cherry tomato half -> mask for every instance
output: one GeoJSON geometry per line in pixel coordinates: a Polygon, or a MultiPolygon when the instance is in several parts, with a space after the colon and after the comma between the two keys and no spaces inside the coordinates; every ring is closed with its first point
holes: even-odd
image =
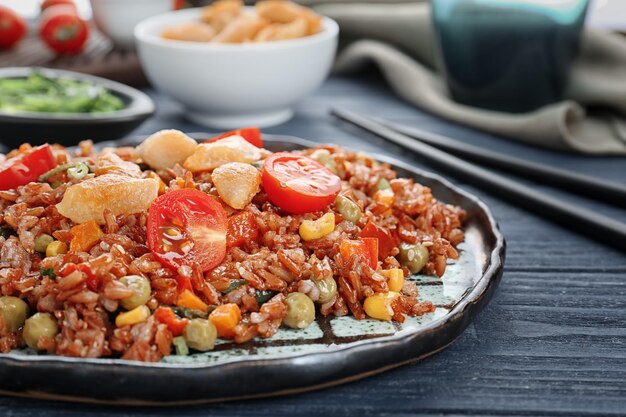
{"type": "Polygon", "coordinates": [[[265,160],[262,171],[262,185],[267,194],[270,201],[285,211],[294,214],[299,214],[321,210],[334,201],[341,189],[341,179],[324,166],[309,158],[287,153],[276,153],[265,160]]]}
{"type": "Polygon", "coordinates": [[[221,263],[226,254],[226,244],[227,216],[221,204],[214,198],[200,191],[191,189],[182,189],[167,193],[157,198],[151,205],[147,223],[147,235],[148,245],[154,256],[164,264],[176,269],[181,266],[197,263],[203,271],[208,271],[221,263]]]}
{"type": "Polygon", "coordinates": [[[27,31],[27,25],[23,18],[7,7],[0,6],[0,48],[7,48],[11,47],[22,39],[25,35],[27,31]]]}
{"type": "Polygon", "coordinates": [[[48,144],[33,148],[25,153],[24,153],[0,163],[0,190],[4,190],[15,189],[20,186],[37,181],[40,176],[50,170],[57,166],[57,162],[51,148],[48,144]]]}
{"type": "Polygon", "coordinates": [[[263,148],[263,143],[261,133],[259,128],[255,127],[247,127],[249,128],[244,128],[230,131],[213,138],[206,141],[209,142],[214,142],[231,136],[236,135],[240,136],[253,145],[259,148],[263,148]]]}

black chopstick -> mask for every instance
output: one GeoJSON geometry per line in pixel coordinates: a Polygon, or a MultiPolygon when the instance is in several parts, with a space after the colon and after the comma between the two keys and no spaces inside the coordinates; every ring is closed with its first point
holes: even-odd
{"type": "Polygon", "coordinates": [[[457,176],[467,182],[472,183],[499,197],[580,233],[617,248],[626,252],[626,224],[588,209],[554,198],[535,189],[465,161],[457,157],[400,133],[370,119],[348,111],[332,109],[331,114],[388,141],[410,150],[424,158],[432,164],[457,176]]]}
{"type": "Polygon", "coordinates": [[[451,138],[416,128],[405,126],[376,118],[370,118],[383,125],[403,134],[465,159],[470,160],[530,179],[564,189],[576,194],[590,198],[594,198],[617,206],[626,207],[626,185],[617,183],[538,163],[507,155],[461,142],[451,138]]]}

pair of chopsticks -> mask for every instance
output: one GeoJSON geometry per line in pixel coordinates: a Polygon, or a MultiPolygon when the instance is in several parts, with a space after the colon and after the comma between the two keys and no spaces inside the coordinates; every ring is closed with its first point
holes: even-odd
{"type": "Polygon", "coordinates": [[[455,155],[532,179],[589,197],[593,197],[615,205],[626,206],[626,187],[620,184],[605,181],[569,171],[543,165],[469,145],[443,136],[374,119],[344,110],[332,109],[331,114],[340,119],[411,151],[425,159],[430,163],[501,198],[580,233],[626,252],[626,224],[591,210],[558,199],[536,189],[461,159],[455,155]]]}

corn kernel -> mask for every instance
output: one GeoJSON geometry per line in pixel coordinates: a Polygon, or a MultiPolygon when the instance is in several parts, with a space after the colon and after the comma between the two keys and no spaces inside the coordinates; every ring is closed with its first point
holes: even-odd
{"type": "Polygon", "coordinates": [[[369,317],[380,320],[390,321],[392,317],[393,313],[391,306],[392,301],[400,295],[396,292],[391,291],[386,293],[377,293],[366,298],[363,304],[364,311],[369,317]]]}
{"type": "Polygon", "coordinates": [[[68,249],[67,245],[63,242],[59,241],[54,241],[50,243],[49,243],[47,247],[45,252],[47,257],[52,257],[60,254],[64,254],[67,253],[68,249]]]}
{"type": "Polygon", "coordinates": [[[300,226],[299,233],[302,239],[308,241],[322,238],[335,230],[335,217],[333,213],[325,213],[323,216],[316,220],[304,220],[300,226]]]}
{"type": "Polygon", "coordinates": [[[404,274],[402,269],[396,268],[380,271],[381,275],[382,275],[388,278],[388,285],[390,290],[396,292],[401,292],[404,282],[404,274]]]}
{"type": "Polygon", "coordinates": [[[129,311],[121,313],[116,317],[115,323],[117,327],[122,327],[126,325],[132,325],[143,322],[148,319],[150,315],[150,311],[148,307],[144,305],[141,305],[129,311]]]}

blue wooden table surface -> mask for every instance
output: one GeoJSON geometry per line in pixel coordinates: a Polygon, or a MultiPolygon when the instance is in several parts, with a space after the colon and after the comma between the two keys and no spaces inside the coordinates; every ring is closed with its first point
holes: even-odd
{"type": "MultiPolygon", "coordinates": [[[[118,408],[0,397],[0,416],[205,416],[297,416],[310,415],[331,416],[483,415],[496,416],[593,416],[626,415],[626,256],[516,208],[464,183],[462,177],[450,179],[484,199],[495,214],[507,239],[508,247],[504,277],[493,301],[451,347],[427,360],[346,385],[289,397],[189,407],[163,408],[118,408]]],[[[316,93],[301,103],[293,120],[266,132],[296,135],[320,142],[332,142],[366,151],[389,154],[419,166],[428,166],[397,148],[355,129],[347,129],[327,115],[330,105],[374,115],[448,135],[459,140],[548,164],[620,182],[626,181],[626,158],[590,157],[544,151],[451,124],[419,111],[394,97],[378,74],[364,74],[351,78],[333,77],[316,93]]],[[[159,106],[157,115],[140,127],[136,133],[146,135],[164,127],[196,132],[204,129],[185,120],[180,107],[162,95],[149,91],[159,106]]],[[[626,221],[626,211],[612,208],[534,184],[538,188],[626,221]]]]}

